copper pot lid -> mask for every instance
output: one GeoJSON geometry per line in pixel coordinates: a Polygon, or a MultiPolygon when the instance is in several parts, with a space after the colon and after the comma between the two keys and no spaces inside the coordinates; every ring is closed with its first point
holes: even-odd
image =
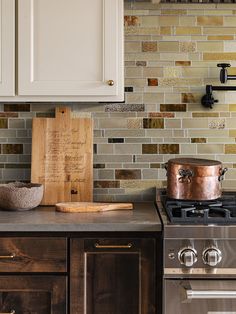
{"type": "Polygon", "coordinates": [[[173,158],[175,159],[171,159],[167,162],[173,163],[177,165],[198,166],[202,167],[217,166],[221,166],[222,164],[221,162],[214,160],[203,159],[193,158],[173,158]]]}

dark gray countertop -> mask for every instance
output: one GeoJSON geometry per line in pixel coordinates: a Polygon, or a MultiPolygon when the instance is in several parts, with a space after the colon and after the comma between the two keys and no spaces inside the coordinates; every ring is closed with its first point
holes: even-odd
{"type": "Polygon", "coordinates": [[[161,223],[154,204],[155,203],[149,202],[147,203],[134,203],[134,210],[120,210],[95,213],[66,213],[56,212],[54,207],[38,207],[32,210],[20,212],[12,211],[0,211],[0,232],[96,232],[100,231],[105,232],[140,232],[161,231],[161,223]]]}

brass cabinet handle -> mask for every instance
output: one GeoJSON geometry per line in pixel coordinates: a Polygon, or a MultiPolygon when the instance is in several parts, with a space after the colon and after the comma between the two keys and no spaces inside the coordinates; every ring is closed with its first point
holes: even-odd
{"type": "MultiPolygon", "coordinates": [[[[15,253],[13,253],[9,255],[0,255],[0,259],[11,259],[15,258],[16,254],[15,256],[15,253]]],[[[0,314],[2,314],[1,312],[0,314]]]]}
{"type": "Polygon", "coordinates": [[[0,312],[0,314],[16,314],[16,311],[15,310],[11,310],[11,312],[0,312]]]}
{"type": "Polygon", "coordinates": [[[95,248],[101,249],[105,248],[103,249],[130,249],[132,247],[132,243],[129,243],[125,245],[102,245],[98,243],[95,243],[95,248]]]}
{"type": "Polygon", "coordinates": [[[114,84],[114,80],[108,80],[107,83],[109,86],[113,86],[114,84]]]}

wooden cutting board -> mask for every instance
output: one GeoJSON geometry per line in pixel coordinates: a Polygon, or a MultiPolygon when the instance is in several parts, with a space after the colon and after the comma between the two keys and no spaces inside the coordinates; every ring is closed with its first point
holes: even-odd
{"type": "Polygon", "coordinates": [[[133,204],[131,203],[106,203],[86,202],[67,202],[63,203],[59,203],[55,205],[57,211],[68,213],[90,212],[100,212],[116,210],[122,210],[133,209],[133,204]]]}
{"type": "Polygon", "coordinates": [[[93,150],[92,141],[93,137],[92,130],[92,119],[88,118],[71,118],[70,108],[66,107],[56,108],[56,118],[34,118],[32,128],[32,157],[31,182],[44,184],[44,196],[41,205],[54,205],[59,202],[74,202],[78,201],[91,202],[93,199],[93,162],[92,157],[93,150]]]}

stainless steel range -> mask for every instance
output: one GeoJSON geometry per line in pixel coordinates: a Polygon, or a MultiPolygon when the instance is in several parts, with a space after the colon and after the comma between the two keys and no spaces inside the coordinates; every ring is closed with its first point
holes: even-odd
{"type": "Polygon", "coordinates": [[[212,201],[184,201],[168,199],[165,190],[157,190],[157,206],[163,222],[164,238],[164,299],[163,314],[236,314],[236,192],[223,192],[222,198],[212,201]]]}

